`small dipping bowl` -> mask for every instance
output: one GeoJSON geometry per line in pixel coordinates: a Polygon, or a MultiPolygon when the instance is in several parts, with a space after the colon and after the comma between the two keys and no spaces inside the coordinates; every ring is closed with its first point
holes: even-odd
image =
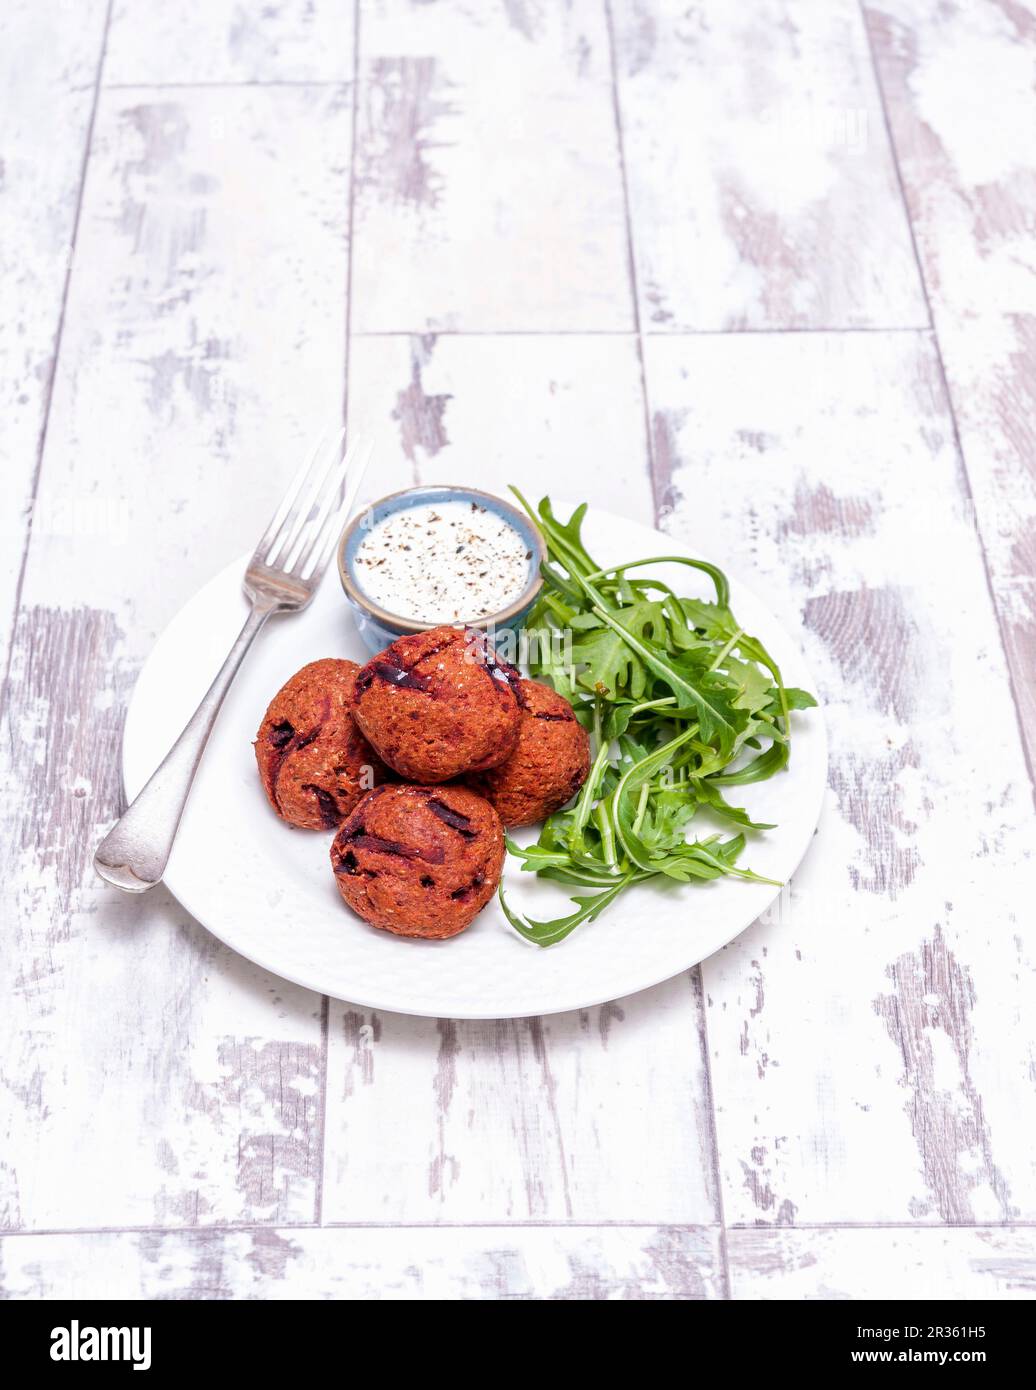
{"type": "Polygon", "coordinates": [[[343,534],[338,551],[338,567],[342,586],[353,610],[358,632],[372,654],[380,651],[402,636],[421,632],[451,621],[419,621],[386,611],[367,596],[357,576],[355,560],[360,547],[368,533],[388,516],[418,505],[456,503],[474,503],[504,520],[518,533],[533,556],[528,583],[507,607],[483,617],[465,621],[466,626],[483,631],[518,630],[538,597],[542,584],[539,568],[546,555],[540,532],[523,512],[503,499],[477,489],[460,486],[440,485],[417,487],[391,494],[363,509],[350,523],[343,534]]]}

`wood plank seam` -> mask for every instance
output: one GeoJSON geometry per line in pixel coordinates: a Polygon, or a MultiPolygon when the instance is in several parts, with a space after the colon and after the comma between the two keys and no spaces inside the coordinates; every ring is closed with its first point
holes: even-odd
{"type": "MultiPolygon", "coordinates": [[[[319,1223],[315,1221],[279,1221],[273,1224],[250,1222],[218,1222],[190,1225],[103,1225],[78,1227],[0,1228],[0,1243],[9,1238],[139,1234],[170,1235],[239,1232],[345,1230],[530,1229],[594,1230],[720,1230],[719,1222],[686,1222],[638,1220],[507,1219],[404,1221],[331,1220],[319,1223]]],[[[917,1223],[916,1229],[938,1230],[943,1227],[917,1223]]],[[[985,1229],[990,1223],[980,1223],[980,1228],[985,1229]]],[[[906,1223],[907,1230],[916,1227],[910,1223],[906,1223]]],[[[775,1229],[749,1227],[745,1229],[775,1229]]]]}
{"type": "Polygon", "coordinates": [[[319,1148],[315,1182],[314,1204],[315,1224],[319,1226],[323,1225],[323,1203],[327,1126],[327,1090],[330,1001],[327,995],[321,997],[320,1036],[320,1090],[318,1106],[319,1148]]]}
{"type": "Polygon", "coordinates": [[[352,332],[352,319],[353,245],[354,239],[357,136],[359,105],[360,61],[360,0],[354,0],[353,13],[354,26],[353,33],[352,116],[351,146],[349,165],[349,185],[347,197],[347,276],[346,281],[343,422],[348,432],[349,402],[349,380],[352,332]]]}
{"type": "Polygon", "coordinates": [[[1004,615],[997,599],[983,530],[975,503],[969,470],[960,432],[956,406],[946,370],[944,357],[932,308],[930,291],[918,247],[912,214],[903,181],[899,156],[889,115],[885,89],[863,1],[858,0],[871,66],[879,97],[886,132],[900,195],[909,228],[911,244],[931,329],[932,340],[941,384],[951,422],[962,487],[978,540],[987,590],[995,618],[1033,801],[1036,807],[1036,777],[1025,732],[1017,678],[1005,629],[1004,615]]]}
{"type": "Polygon", "coordinates": [[[643,1230],[754,1232],[776,1235],[790,1232],[891,1231],[944,1233],[955,1231],[990,1230],[1036,1230],[1035,1220],[983,1221],[867,1221],[797,1222],[791,1227],[735,1221],[723,1225],[719,1222],[684,1222],[640,1220],[502,1219],[489,1220],[379,1221],[345,1220],[278,1222],[272,1225],[254,1222],[219,1222],[191,1225],[102,1225],[77,1227],[7,1228],[0,1230],[0,1242],[28,1238],[142,1234],[151,1235],[197,1235],[278,1231],[355,1230],[464,1230],[473,1229],[643,1230]]]}
{"type": "MultiPolygon", "coordinates": [[[[359,74],[360,30],[360,2],[353,0],[353,52],[351,142],[349,164],[349,184],[347,196],[347,255],[346,266],[342,403],[342,421],[348,433],[353,251],[359,74]]],[[[315,1198],[315,1218],[318,1226],[323,1225],[324,1184],[327,1154],[327,1108],[330,1006],[329,996],[321,998],[321,1051],[319,1116],[320,1136],[315,1198]]],[[[326,85],[301,83],[291,85],[326,85]]],[[[347,84],[325,84],[330,86],[347,84]]]]}
{"type": "MultiPolygon", "coordinates": [[[[612,98],[622,189],[630,293],[632,298],[634,330],[643,406],[646,457],[654,507],[656,525],[660,523],[664,497],[659,497],[652,439],[651,414],[644,357],[638,282],[618,75],[618,59],[611,0],[602,0],[608,37],[612,98]]],[[[718,1218],[721,1285],[724,1299],[731,1299],[731,1286],[718,1147],[718,1132],[709,1051],[703,981],[700,967],[694,967],[690,974],[695,1005],[704,1082],[704,1102],[709,1121],[709,1162],[714,1205],[718,1218]]]]}
{"type": "Polygon", "coordinates": [[[255,79],[237,80],[214,80],[149,82],[101,82],[102,89],[106,92],[142,90],[146,91],[255,88],[297,88],[324,89],[345,88],[349,83],[340,79],[255,79]]]}
{"type": "Polygon", "coordinates": [[[608,37],[612,103],[623,198],[624,221],[627,247],[627,264],[636,344],[644,411],[644,428],[649,462],[651,457],[650,407],[648,401],[642,342],[642,325],[639,303],[639,293],[633,237],[633,232],[618,80],[616,47],[613,17],[610,0],[602,0],[608,37]]]}
{"type": "MultiPolygon", "coordinates": [[[[916,334],[931,331],[927,326],[907,325],[855,325],[835,329],[812,326],[712,328],[682,329],[678,336],[682,338],[709,337],[743,337],[789,335],[805,335],[916,334]]],[[[675,335],[670,332],[642,327],[638,330],[597,328],[589,329],[462,329],[436,328],[434,337],[537,337],[554,338],[575,337],[638,338],[642,340],[650,338],[668,339],[675,335]]],[[[357,339],[393,338],[424,335],[425,329],[410,327],[386,329],[357,329],[352,336],[357,339]]]]}
{"type": "Polygon", "coordinates": [[[697,1004],[699,1035],[702,1057],[706,1103],[711,1122],[710,1131],[710,1147],[716,1209],[718,1220],[722,1286],[726,1300],[732,1299],[730,1268],[721,1166],[719,1156],[718,1124],[709,1045],[708,1021],[705,1005],[705,994],[702,970],[699,964],[691,972],[694,993],[697,1004]]]}
{"type": "MultiPolygon", "coordinates": [[[[32,536],[34,507],[37,499],[54,389],[60,356],[65,319],[92,141],[99,102],[108,36],[114,0],[108,0],[100,44],[90,112],[84,137],[81,166],[66,263],[52,357],[47,381],[35,463],[30,490],[30,509],[23,540],[21,559],[12,608],[11,629],[13,634],[21,604],[25,573],[32,536]]],[[[14,645],[13,640],[8,649],[3,685],[6,700],[14,645]]]]}
{"type": "Polygon", "coordinates": [[[875,55],[863,0],[858,0],[858,9],[866,43],[869,60],[882,114],[882,121],[891,158],[899,196],[906,220],[912,253],[924,301],[929,327],[935,332],[930,299],[917,243],[917,239],[904,186],[898,153],[893,135],[885,93],[875,55]]]}

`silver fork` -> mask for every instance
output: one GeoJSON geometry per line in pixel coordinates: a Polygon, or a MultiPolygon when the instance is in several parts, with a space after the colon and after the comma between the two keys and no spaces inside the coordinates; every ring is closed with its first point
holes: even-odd
{"type": "Polygon", "coordinates": [[[130,892],[143,892],[159,883],[163,875],[198,766],[225,695],[252,643],[272,612],[297,612],[308,606],[325,572],[370,460],[373,445],[361,440],[350,445],[343,458],[344,429],[331,439],[323,438],[297,474],[254,553],[244,576],[244,592],[251,602],[251,611],[223,666],[196,711],[159,767],[95,852],[94,867],[111,884],[130,892]]]}

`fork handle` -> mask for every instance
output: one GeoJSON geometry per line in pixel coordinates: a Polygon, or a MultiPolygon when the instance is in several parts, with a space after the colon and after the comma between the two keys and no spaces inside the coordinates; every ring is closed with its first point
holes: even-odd
{"type": "Polygon", "coordinates": [[[162,878],[199,763],[226,693],[251,645],[276,605],[269,605],[256,601],[223,665],[197,709],[166,756],[138,795],[100,844],[94,856],[94,866],[99,875],[113,885],[128,892],[141,893],[155,886],[162,878]]]}

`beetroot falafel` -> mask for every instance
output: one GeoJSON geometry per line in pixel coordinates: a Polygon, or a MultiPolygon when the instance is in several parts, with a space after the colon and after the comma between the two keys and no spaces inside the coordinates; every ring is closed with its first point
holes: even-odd
{"type": "Polygon", "coordinates": [[[508,758],[517,743],[520,721],[515,688],[522,680],[516,669],[497,659],[483,633],[442,626],[401,638],[365,665],[357,677],[353,712],[360,729],[384,761],[406,779],[421,783],[441,783],[462,775],[494,767],[508,758]]]}
{"type": "Polygon", "coordinates": [[[365,792],[391,775],[356,727],[351,711],[358,665],[351,661],[328,658],[309,663],[289,679],[271,701],[254,744],[259,773],[268,798],[275,812],[290,825],[306,829],[334,828],[342,822],[365,792]]]}
{"type": "Polygon", "coordinates": [[[568,802],[581,788],[591,767],[589,737],[577,720],[569,702],[551,688],[536,681],[522,679],[515,688],[521,712],[518,742],[512,754],[503,764],[466,779],[469,785],[493,804],[505,826],[516,827],[539,822],[568,802]]]}
{"type": "Polygon", "coordinates": [[[498,884],[504,856],[504,840],[499,817],[488,802],[465,787],[382,786],[366,794],[340,829],[331,846],[331,860],[339,890],[346,903],[372,926],[405,936],[444,940],[464,930],[492,896],[498,884]]]}

